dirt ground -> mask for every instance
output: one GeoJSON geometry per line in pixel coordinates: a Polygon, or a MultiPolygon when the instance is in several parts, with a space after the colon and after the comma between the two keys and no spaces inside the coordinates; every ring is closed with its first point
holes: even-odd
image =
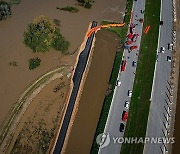
{"type": "Polygon", "coordinates": [[[105,30],[101,30],[96,34],[96,38],[95,47],[93,53],[93,57],[85,83],[84,87],[79,104],[78,112],[77,113],[76,118],[72,127],[72,128],[66,150],[65,151],[66,154],[70,154],[74,153],[83,154],[90,153],[90,149],[92,144],[96,128],[102,107],[104,98],[108,85],[108,80],[109,80],[113,64],[116,51],[116,47],[118,46],[118,37],[113,33],[105,30]]]}
{"type": "MultiPolygon", "coordinates": [[[[174,132],[175,142],[172,146],[172,154],[179,154],[180,140],[180,119],[179,121],[180,117],[180,72],[179,70],[179,75],[178,88],[177,99],[176,106],[175,121],[174,132]]],[[[176,0],[176,5],[177,9],[176,7],[177,13],[177,20],[178,18],[177,23],[177,44],[176,48],[178,53],[179,53],[179,57],[178,60],[180,57],[180,42],[179,44],[180,38],[180,26],[179,28],[180,24],[180,0],[176,0]]],[[[180,65],[180,60],[179,63],[180,65]]]]}
{"type": "Polygon", "coordinates": [[[67,92],[69,89],[69,79],[67,76],[63,76],[60,78],[56,79],[48,84],[33,100],[24,115],[16,130],[10,145],[8,149],[8,153],[10,153],[10,151],[14,153],[42,153],[46,151],[49,147],[49,145],[54,135],[54,132],[60,119],[63,112],[64,112],[65,100],[67,92]]]}
{"type": "Polygon", "coordinates": [[[92,20],[100,21],[104,19],[107,20],[122,21],[122,12],[124,12],[124,8],[126,1],[116,0],[96,0],[93,5],[92,9],[84,9],[83,7],[77,6],[80,12],[74,13],[64,12],[56,9],[56,7],[61,7],[69,5],[74,6],[77,0],[37,0],[39,1],[31,0],[22,0],[19,5],[14,5],[12,9],[12,17],[6,20],[0,22],[0,45],[1,49],[0,56],[0,68],[1,72],[0,81],[1,88],[0,89],[0,125],[5,118],[13,104],[28,86],[41,75],[61,65],[73,65],[76,55],[70,56],[64,56],[60,53],[56,51],[52,50],[46,54],[38,53],[32,53],[32,51],[23,44],[23,33],[27,26],[27,24],[32,22],[34,18],[40,15],[44,15],[48,16],[51,20],[56,19],[60,20],[62,34],[71,44],[70,48],[70,52],[74,52],[80,45],[83,39],[89,24],[92,20]],[[42,59],[41,65],[39,68],[30,71],[28,68],[28,59],[33,57],[38,57],[42,59]],[[11,65],[9,64],[13,62],[17,62],[17,67],[11,65]]]}

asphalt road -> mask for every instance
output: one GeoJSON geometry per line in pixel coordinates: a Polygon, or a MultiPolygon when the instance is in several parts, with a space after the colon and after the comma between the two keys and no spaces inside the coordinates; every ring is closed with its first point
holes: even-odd
{"type": "MultiPolygon", "coordinates": [[[[155,73],[153,90],[151,99],[151,103],[149,116],[146,135],[148,137],[163,137],[166,135],[168,127],[168,123],[167,122],[170,115],[170,111],[171,105],[168,98],[170,95],[169,91],[170,87],[167,81],[169,81],[170,74],[171,68],[171,63],[166,60],[168,56],[172,56],[172,52],[171,51],[167,49],[167,45],[172,42],[172,30],[173,26],[172,7],[172,1],[168,0],[163,0],[161,10],[162,8],[161,16],[161,20],[163,20],[163,24],[160,28],[159,42],[158,47],[158,52],[162,46],[165,47],[165,53],[158,53],[158,61],[156,61],[156,69],[155,73]]],[[[144,150],[144,154],[158,154],[162,153],[162,150],[164,153],[165,147],[162,143],[153,144],[149,142],[145,144],[144,150]]]]}
{"type": "Polygon", "coordinates": [[[130,97],[128,97],[128,90],[132,90],[133,88],[133,84],[135,76],[136,67],[132,67],[132,62],[138,60],[138,56],[136,55],[138,52],[140,44],[143,25],[143,24],[138,21],[137,20],[137,19],[144,18],[144,14],[143,14],[139,11],[145,9],[145,2],[144,0],[140,0],[136,2],[134,2],[132,23],[137,24],[138,24],[135,28],[135,33],[137,33],[140,35],[136,42],[132,44],[134,45],[138,45],[138,49],[134,50],[130,53],[126,50],[124,50],[124,57],[127,61],[127,63],[126,68],[124,72],[119,71],[119,75],[118,78],[121,82],[121,86],[115,88],[114,94],[112,102],[109,113],[104,132],[108,132],[109,133],[111,142],[110,143],[107,147],[101,148],[99,150],[99,154],[112,154],[110,153],[116,154],[120,154],[121,144],[113,142],[113,137],[123,137],[124,133],[120,132],[119,130],[122,117],[123,110],[125,110],[124,105],[126,100],[130,102],[130,97]]]}
{"type": "MultiPolygon", "coordinates": [[[[79,88],[81,81],[86,65],[89,55],[92,43],[94,36],[94,32],[88,39],[86,43],[85,49],[82,51],[79,57],[78,63],[73,77],[73,82],[74,84],[72,92],[70,99],[65,116],[63,122],[56,144],[55,148],[53,152],[55,154],[60,154],[61,151],[63,146],[66,135],[67,130],[68,128],[72,113],[76,99],[79,88]]],[[[97,22],[93,21],[91,28],[97,26],[97,22]]]]}

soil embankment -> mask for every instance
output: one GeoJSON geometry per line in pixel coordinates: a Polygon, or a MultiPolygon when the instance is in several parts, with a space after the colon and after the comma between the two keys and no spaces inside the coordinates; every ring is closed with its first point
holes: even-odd
{"type": "Polygon", "coordinates": [[[77,114],[70,134],[68,143],[65,151],[66,151],[67,154],[76,153],[82,154],[91,152],[90,151],[90,150],[93,140],[94,135],[100,114],[103,103],[104,97],[105,96],[108,85],[108,80],[109,80],[116,52],[116,48],[118,44],[118,37],[113,33],[105,30],[101,30],[96,34],[96,38],[95,47],[93,53],[93,57],[85,83],[79,104],[79,106],[77,114]]]}
{"type": "MultiPolygon", "coordinates": [[[[172,154],[179,154],[180,140],[180,119],[179,121],[180,117],[180,70],[179,73],[179,78],[178,85],[176,85],[174,86],[178,86],[177,99],[176,106],[175,121],[174,130],[175,128],[174,132],[175,142],[172,146],[172,154]]],[[[177,22],[177,27],[176,25],[177,31],[176,42],[177,42],[176,44],[177,56],[179,56],[179,57],[176,57],[177,60],[175,61],[179,62],[179,65],[180,67],[180,61],[179,61],[180,57],[180,45],[179,41],[180,43],[180,0],[176,0],[176,6],[177,22]]]]}
{"type": "MultiPolygon", "coordinates": [[[[180,117],[180,80],[179,78],[178,89],[177,100],[176,104],[177,103],[176,107],[175,122],[175,127],[174,125],[175,129],[174,133],[175,141],[175,142],[172,147],[172,154],[179,154],[180,139],[180,130],[179,132],[180,128],[180,119],[179,121],[180,117]]],[[[180,78],[180,74],[179,72],[179,76],[180,78]]]]}

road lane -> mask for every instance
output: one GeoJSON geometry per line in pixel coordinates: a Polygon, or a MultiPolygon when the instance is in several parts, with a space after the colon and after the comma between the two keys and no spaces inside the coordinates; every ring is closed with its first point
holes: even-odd
{"type": "MultiPolygon", "coordinates": [[[[146,136],[149,137],[165,137],[163,136],[167,134],[166,133],[167,125],[166,127],[168,114],[167,112],[170,105],[169,104],[169,99],[168,101],[169,93],[167,87],[169,88],[167,81],[169,81],[171,68],[171,62],[167,62],[167,56],[172,56],[172,52],[167,49],[167,45],[172,42],[172,30],[173,26],[172,9],[172,1],[167,0],[163,0],[162,2],[162,6],[161,19],[163,20],[163,24],[160,28],[160,34],[158,48],[159,46],[158,51],[159,51],[161,46],[165,47],[165,53],[158,53],[159,56],[158,61],[156,64],[156,69],[154,81],[154,85],[152,94],[150,110],[147,128],[146,136]]],[[[146,143],[144,149],[144,154],[157,154],[162,153],[161,148],[164,152],[164,148],[165,148],[163,144],[156,144],[146,143]]]]}
{"type": "Polygon", "coordinates": [[[104,132],[108,132],[111,138],[111,142],[110,143],[107,147],[101,148],[99,150],[99,154],[109,154],[111,153],[116,154],[120,154],[121,144],[118,143],[114,144],[112,138],[113,137],[123,137],[124,133],[120,132],[119,129],[122,117],[123,110],[125,110],[124,105],[126,100],[130,102],[130,97],[128,97],[128,90],[132,90],[135,76],[136,67],[132,67],[132,63],[133,61],[137,61],[138,59],[137,53],[139,52],[139,48],[140,44],[143,25],[143,24],[138,21],[140,18],[144,18],[144,14],[141,13],[140,10],[145,10],[145,1],[143,0],[141,1],[134,2],[133,8],[133,12],[132,23],[134,24],[138,24],[135,28],[135,33],[139,34],[137,41],[133,43],[133,45],[137,45],[138,49],[133,50],[129,54],[128,50],[124,50],[123,60],[124,59],[128,60],[127,61],[126,68],[124,72],[121,72],[119,69],[119,74],[118,78],[121,82],[121,86],[115,88],[113,98],[108,116],[104,132]]]}

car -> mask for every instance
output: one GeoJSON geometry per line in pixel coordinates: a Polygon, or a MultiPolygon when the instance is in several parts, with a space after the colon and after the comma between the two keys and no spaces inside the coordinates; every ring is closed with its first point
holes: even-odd
{"type": "Polygon", "coordinates": [[[125,60],[123,60],[122,63],[121,68],[121,72],[125,71],[127,61],[125,60]]]}
{"type": "Polygon", "coordinates": [[[135,61],[133,61],[132,64],[133,67],[136,67],[137,66],[137,62],[135,61]]]}
{"type": "Polygon", "coordinates": [[[169,56],[167,56],[167,61],[171,62],[172,58],[169,56]]]}
{"type": "Polygon", "coordinates": [[[160,50],[161,53],[164,53],[165,51],[165,47],[161,47],[160,50]]]}
{"type": "Polygon", "coordinates": [[[121,81],[117,80],[116,86],[120,86],[121,85],[121,81]]]}
{"type": "Polygon", "coordinates": [[[168,50],[173,50],[173,44],[172,43],[168,43],[168,50]]]}
{"type": "Polygon", "coordinates": [[[128,112],[127,111],[123,111],[122,116],[122,121],[125,122],[127,121],[128,116],[128,112]]]}
{"type": "Polygon", "coordinates": [[[160,25],[163,25],[163,21],[160,21],[160,25]]]}
{"type": "Polygon", "coordinates": [[[125,108],[128,109],[129,109],[129,102],[127,100],[124,105],[125,108]]]}
{"type": "Polygon", "coordinates": [[[124,132],[125,125],[122,123],[120,125],[120,130],[119,128],[120,132],[124,132]]]}
{"type": "Polygon", "coordinates": [[[132,91],[130,90],[128,90],[128,97],[131,97],[132,95],[132,91]]]}

